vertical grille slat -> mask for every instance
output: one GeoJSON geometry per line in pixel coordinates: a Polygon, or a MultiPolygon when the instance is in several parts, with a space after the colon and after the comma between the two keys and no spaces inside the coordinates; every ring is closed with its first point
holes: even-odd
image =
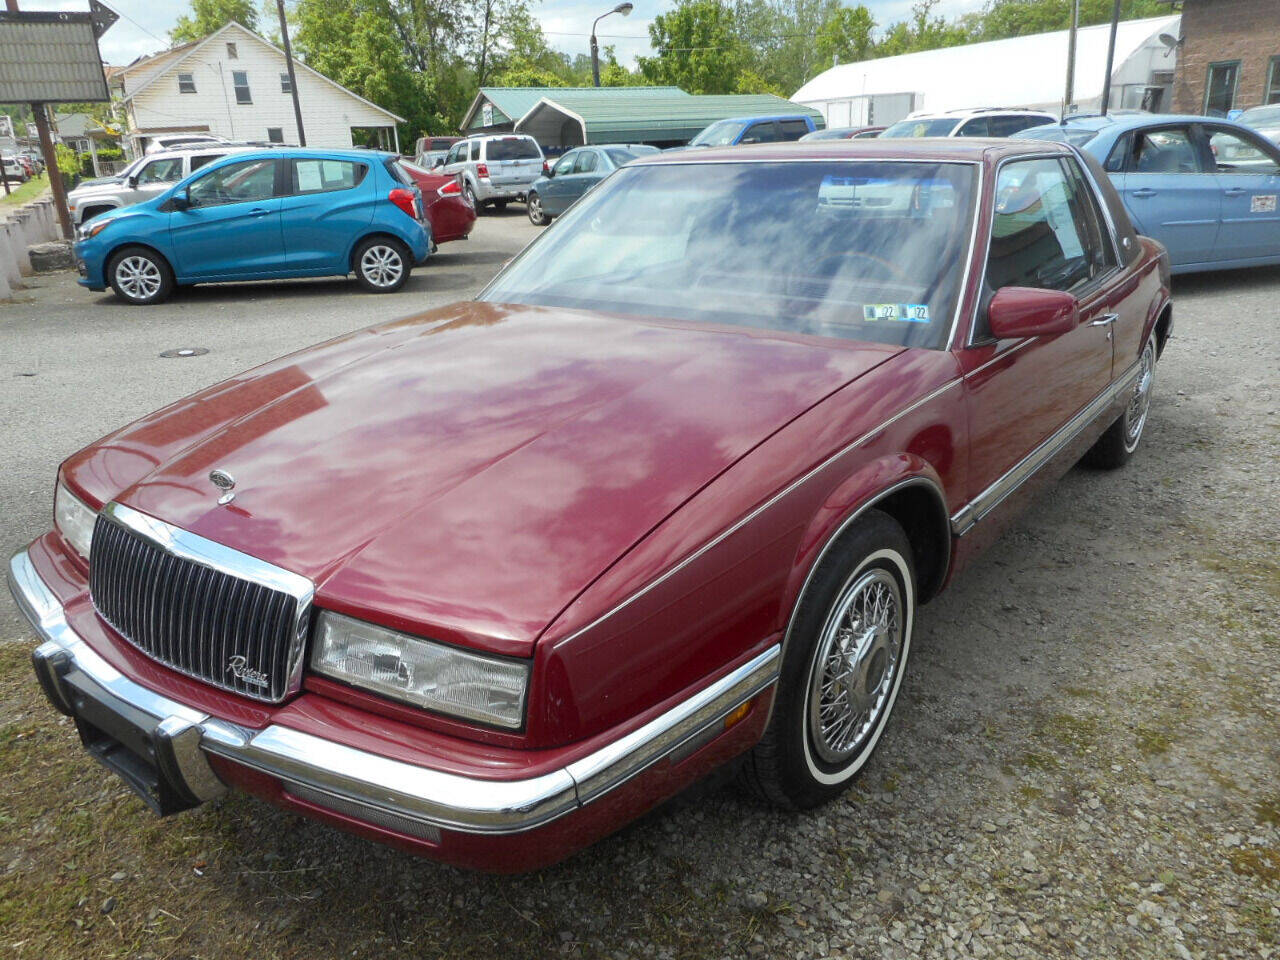
{"type": "Polygon", "coordinates": [[[173,550],[167,540],[155,542],[104,513],[97,520],[90,557],[90,596],[101,617],[135,648],[176,670],[224,689],[258,700],[280,702],[290,693],[291,674],[303,651],[296,627],[301,602],[309,602],[309,593],[291,593],[265,584],[279,582],[274,577],[258,583],[253,577],[241,577],[173,550]]]}

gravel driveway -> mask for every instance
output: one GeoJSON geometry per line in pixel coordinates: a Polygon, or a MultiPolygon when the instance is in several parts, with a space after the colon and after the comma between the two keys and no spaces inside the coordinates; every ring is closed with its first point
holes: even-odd
{"type": "MultiPolygon", "coordinates": [[[[1,603],[0,677],[0,955],[22,958],[547,957],[1280,957],[1280,472],[1275,451],[1280,439],[1280,269],[1182,279],[1175,283],[1175,335],[1160,366],[1143,450],[1119,473],[1074,470],[941,599],[923,609],[895,722],[854,792],[823,810],[793,816],[768,809],[722,785],[705,784],[561,866],[519,878],[479,877],[404,856],[238,796],[161,822],[80,751],[73,727],[44,704],[28,674],[29,636],[6,597],[1,603]]],[[[46,278],[19,303],[0,304],[0,419],[7,456],[0,480],[0,545],[6,555],[47,526],[56,462],[106,430],[241,367],[366,323],[470,295],[534,233],[519,209],[480,221],[473,241],[450,245],[397,296],[368,297],[335,282],[197,289],[165,307],[137,311],[77,289],[68,276],[46,278]],[[160,360],[164,348],[208,346],[202,358],[160,360]]]]}

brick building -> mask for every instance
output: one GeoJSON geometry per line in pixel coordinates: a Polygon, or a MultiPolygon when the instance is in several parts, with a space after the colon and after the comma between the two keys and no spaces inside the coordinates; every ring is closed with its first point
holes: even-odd
{"type": "Polygon", "coordinates": [[[1172,107],[1175,112],[1223,116],[1233,109],[1243,109],[1262,104],[1280,102],[1280,0],[1179,0],[1171,5],[1181,7],[1181,44],[1178,52],[1172,107]]]}

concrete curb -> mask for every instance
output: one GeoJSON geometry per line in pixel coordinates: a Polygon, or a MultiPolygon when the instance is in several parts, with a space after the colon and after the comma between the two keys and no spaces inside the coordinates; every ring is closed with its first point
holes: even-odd
{"type": "Polygon", "coordinates": [[[51,193],[47,190],[32,201],[17,207],[0,209],[0,299],[11,295],[13,287],[20,285],[22,277],[34,273],[28,250],[33,245],[62,239],[51,193]]]}

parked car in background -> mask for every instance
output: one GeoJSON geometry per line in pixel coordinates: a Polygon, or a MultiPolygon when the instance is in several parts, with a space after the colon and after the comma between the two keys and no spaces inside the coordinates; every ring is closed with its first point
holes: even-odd
{"type": "Polygon", "coordinates": [[[1222,119],[1197,116],[1139,114],[1116,116],[1071,117],[1064,123],[1032,128],[1017,134],[1020,138],[1067,141],[1100,161],[1121,195],[1131,219],[1140,232],[1161,242],[1167,248],[1174,273],[1280,263],[1280,148],[1247,126],[1222,119]]]}
{"type": "MultiPolygon", "coordinates": [[[[906,671],[921,605],[940,593],[1027,503],[1079,459],[1118,468],[1138,450],[1172,314],[1163,250],[1135,234],[1104,174],[1062,143],[864,141],[704,150],[636,159],[607,179],[520,253],[477,298],[357,332],[237,376],[121,429],[63,462],[53,491],[55,527],[16,554],[9,565],[16,599],[41,639],[32,663],[50,703],[76,719],[84,744],[162,814],[192,807],[234,788],[381,842],[464,866],[510,872],[542,867],[596,841],[725,763],[750,755],[741,775],[758,793],[787,808],[812,808],[844,792],[880,745],[906,671]],[[899,202],[829,206],[822,197],[836,181],[899,202]]],[[[69,739],[47,737],[40,749],[66,750],[69,739]]]]}
{"type": "Polygon", "coordinates": [[[521,134],[468,136],[450,148],[440,169],[442,173],[461,176],[461,186],[469,201],[478,212],[488,205],[500,210],[513,200],[524,200],[528,189],[544,172],[544,156],[535,138],[521,134]]]}
{"type": "Polygon", "coordinates": [[[176,133],[159,135],[151,137],[144,152],[148,154],[158,153],[193,144],[224,144],[230,142],[225,139],[216,135],[199,133],[176,133]]]}
{"type": "Polygon", "coordinates": [[[29,178],[26,168],[15,156],[3,156],[0,160],[4,179],[11,183],[25,183],[29,178]]]}
{"type": "Polygon", "coordinates": [[[576,148],[564,154],[530,187],[527,199],[528,216],[535,225],[546,225],[554,217],[559,215],[588,190],[614,171],[641,156],[660,152],[658,148],[642,144],[611,144],[576,148]]]}
{"type": "Polygon", "coordinates": [[[443,164],[443,160],[447,155],[450,148],[462,138],[454,136],[438,136],[436,137],[421,137],[415,142],[414,162],[419,166],[429,170],[435,166],[443,164]]]}
{"type": "Polygon", "coordinates": [[[409,161],[401,160],[400,165],[412,178],[420,190],[433,241],[437,244],[466,238],[470,233],[476,220],[476,211],[462,191],[460,177],[433,172],[409,161]]]}
{"type": "Polygon", "coordinates": [[[1055,121],[1055,115],[1043,111],[993,108],[979,108],[937,113],[915,113],[887,128],[878,136],[885,138],[957,137],[1008,137],[1024,129],[1055,121]]]}
{"type": "Polygon", "coordinates": [[[850,127],[829,127],[808,133],[799,138],[801,141],[874,138],[887,128],[884,126],[854,126],[850,127]]]}
{"type": "Polygon", "coordinates": [[[129,166],[121,177],[107,178],[84,183],[68,193],[67,202],[73,224],[82,224],[111,211],[154,198],[202,167],[234,152],[249,152],[252,148],[225,146],[220,145],[147,154],[129,166]]]}
{"type": "Polygon", "coordinates": [[[26,172],[28,178],[32,178],[38,175],[38,169],[32,158],[25,154],[17,154],[16,158],[26,172]]]}
{"type": "Polygon", "coordinates": [[[686,147],[671,148],[676,151],[690,148],[715,147],[743,144],[795,141],[818,128],[809,113],[768,116],[729,118],[713,122],[690,140],[686,147]]]}
{"type": "Polygon", "coordinates": [[[81,285],[100,291],[110,286],[121,300],[135,304],[155,304],[169,297],[175,286],[209,282],[354,275],[362,289],[383,294],[401,288],[414,265],[425,261],[432,245],[419,189],[393,155],[370,151],[281,149],[232,153],[204,167],[152,199],[94,219],[80,227],[74,249],[81,285]]]}
{"type": "Polygon", "coordinates": [[[29,160],[34,166],[37,175],[43,172],[46,165],[42,156],[38,153],[28,150],[21,154],[29,160]]]}
{"type": "Polygon", "coordinates": [[[1245,110],[1236,118],[1236,122],[1251,128],[1274,143],[1280,145],[1280,103],[1258,106],[1245,110]]]}

